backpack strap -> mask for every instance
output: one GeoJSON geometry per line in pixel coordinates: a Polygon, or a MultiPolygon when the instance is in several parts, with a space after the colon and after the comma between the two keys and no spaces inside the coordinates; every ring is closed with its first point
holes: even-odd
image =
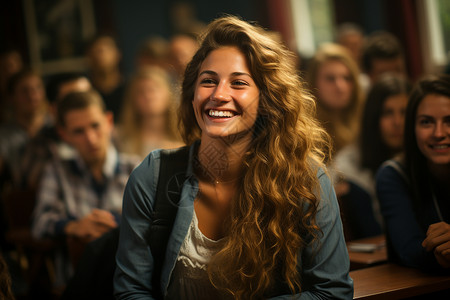
{"type": "Polygon", "coordinates": [[[173,226],[176,217],[181,194],[181,190],[186,177],[186,172],[188,165],[190,147],[186,146],[175,150],[161,150],[160,155],[160,168],[157,189],[155,195],[155,200],[152,218],[152,223],[150,227],[149,242],[150,247],[154,261],[154,268],[152,278],[152,285],[155,293],[154,296],[158,299],[162,299],[163,295],[160,287],[161,285],[160,281],[162,268],[164,262],[168,242],[173,226]]]}

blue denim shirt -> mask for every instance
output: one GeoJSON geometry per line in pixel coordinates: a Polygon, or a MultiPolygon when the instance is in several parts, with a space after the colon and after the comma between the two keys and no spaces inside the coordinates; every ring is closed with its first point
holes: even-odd
{"type": "MultiPolygon", "coordinates": [[[[155,150],[132,173],[127,184],[124,196],[122,221],[120,227],[120,235],[119,246],[116,257],[117,266],[114,281],[115,295],[117,299],[152,299],[152,274],[154,263],[147,237],[151,221],[151,216],[158,179],[160,162],[160,150],[155,150]]],[[[323,234],[317,244],[313,244],[303,250],[300,261],[304,263],[300,266],[302,282],[302,293],[292,298],[293,294],[280,295],[271,299],[353,299],[353,282],[349,275],[349,258],[344,238],[338,203],[331,182],[321,169],[318,175],[320,181],[321,193],[319,208],[316,218],[317,225],[321,228],[323,234]]],[[[161,289],[165,295],[182,243],[186,235],[193,216],[193,203],[198,191],[198,182],[194,176],[188,176],[188,180],[184,183],[181,194],[178,212],[168,244],[161,276],[161,289]]],[[[193,175],[193,169],[194,145],[190,150],[189,166],[187,171],[187,175],[193,175]]]]}

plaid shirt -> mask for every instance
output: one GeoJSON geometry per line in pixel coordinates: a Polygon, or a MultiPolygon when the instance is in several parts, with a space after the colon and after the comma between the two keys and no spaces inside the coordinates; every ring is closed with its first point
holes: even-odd
{"type": "Polygon", "coordinates": [[[63,230],[68,221],[82,218],[88,214],[95,208],[107,210],[119,217],[121,213],[123,192],[130,173],[139,162],[135,159],[118,153],[114,147],[110,145],[103,168],[104,182],[101,186],[97,184],[81,158],[76,154],[64,155],[58,160],[53,160],[47,164],[39,187],[32,229],[32,233],[36,238],[49,237],[57,237],[63,235],[63,230]]]}

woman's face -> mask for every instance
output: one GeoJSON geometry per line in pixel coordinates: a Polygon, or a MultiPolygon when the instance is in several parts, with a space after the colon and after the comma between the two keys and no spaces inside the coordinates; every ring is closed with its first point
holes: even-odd
{"type": "Polygon", "coordinates": [[[252,77],[245,57],[239,49],[231,46],[222,47],[211,52],[202,63],[196,83],[193,102],[192,102],[197,122],[202,131],[202,139],[206,136],[213,138],[224,137],[247,137],[251,138],[251,131],[257,118],[258,112],[260,92],[252,77]]]}
{"type": "Polygon", "coordinates": [[[136,111],[142,116],[157,116],[162,115],[166,113],[169,105],[170,97],[170,93],[167,86],[159,81],[154,79],[146,78],[142,78],[137,80],[134,84],[133,89],[133,97],[136,111]]]}
{"type": "Polygon", "coordinates": [[[381,137],[384,143],[392,150],[397,151],[401,149],[403,144],[404,123],[405,117],[405,112],[408,100],[407,94],[399,94],[388,97],[385,101],[383,105],[381,114],[379,122],[381,137]]]}
{"type": "Polygon", "coordinates": [[[434,94],[428,94],[418,106],[416,114],[415,133],[418,147],[425,157],[430,165],[446,165],[450,164],[450,98],[442,95],[434,94]]]}
{"type": "Polygon", "coordinates": [[[345,109],[350,103],[354,87],[350,71],[342,62],[335,60],[330,60],[323,63],[319,68],[316,80],[316,84],[318,96],[318,100],[322,103],[324,107],[330,110],[337,111],[345,109]]]}
{"type": "Polygon", "coordinates": [[[91,68],[95,69],[104,70],[109,70],[116,67],[119,64],[121,56],[120,52],[115,43],[114,40],[108,37],[102,37],[95,42],[91,47],[88,52],[87,58],[91,68]]]}

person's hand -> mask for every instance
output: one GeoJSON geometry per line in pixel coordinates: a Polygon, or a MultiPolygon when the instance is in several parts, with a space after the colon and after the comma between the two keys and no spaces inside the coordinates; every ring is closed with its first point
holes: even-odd
{"type": "Polygon", "coordinates": [[[93,209],[91,213],[87,216],[90,220],[92,222],[97,226],[101,228],[111,229],[117,227],[117,223],[116,223],[114,215],[110,212],[105,210],[97,209],[93,209]]]}
{"type": "Polygon", "coordinates": [[[450,224],[444,222],[441,222],[430,225],[427,231],[425,240],[422,242],[422,246],[428,251],[433,251],[434,254],[438,262],[442,267],[446,268],[450,268],[450,224]]]}
{"type": "Polygon", "coordinates": [[[112,214],[106,210],[94,209],[90,214],[79,220],[69,222],[65,227],[65,231],[68,236],[73,236],[83,240],[90,241],[95,239],[99,237],[113,228],[118,226],[112,214]]]}

